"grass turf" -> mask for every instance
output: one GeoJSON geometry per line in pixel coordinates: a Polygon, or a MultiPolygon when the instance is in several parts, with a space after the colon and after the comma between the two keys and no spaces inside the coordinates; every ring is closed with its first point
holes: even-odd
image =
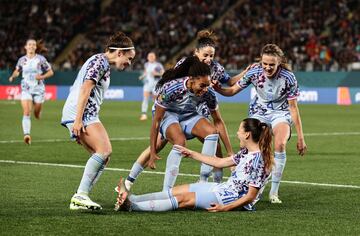
{"type": "MultiPolygon", "coordinates": [[[[360,106],[312,105],[300,105],[306,142],[309,149],[308,153],[303,159],[296,155],[296,136],[291,139],[287,147],[288,160],[283,180],[290,181],[282,184],[280,190],[283,205],[270,205],[266,200],[268,189],[266,189],[264,198],[258,203],[256,212],[243,212],[211,213],[187,210],[163,213],[117,213],[112,210],[115,197],[113,190],[120,176],[127,176],[127,171],[105,171],[92,194],[92,198],[103,206],[103,211],[96,213],[72,212],[68,208],[70,198],[78,186],[83,170],[79,168],[0,163],[0,222],[2,235],[37,234],[91,234],[108,235],[117,234],[136,235],[167,234],[192,235],[224,235],[239,234],[262,235],[340,235],[360,235],[359,220],[360,214],[360,188],[344,188],[329,186],[295,184],[291,181],[360,186],[359,158],[360,130],[360,106]]],[[[22,143],[21,119],[21,109],[18,102],[0,101],[0,159],[6,160],[84,165],[89,155],[80,147],[68,141],[68,131],[59,125],[63,102],[45,102],[42,120],[32,119],[32,146],[27,146],[22,143]]],[[[148,137],[151,121],[142,122],[138,121],[140,102],[114,102],[106,101],[102,107],[101,118],[111,138],[148,137]]],[[[138,155],[148,144],[149,140],[114,140],[112,157],[109,167],[129,169],[138,155]]],[[[235,136],[240,120],[247,116],[247,104],[221,104],[222,115],[228,127],[234,149],[237,150],[238,143],[235,136]]],[[[161,190],[163,176],[145,173],[139,177],[133,189],[134,193],[143,193],[161,190]]],[[[192,160],[184,159],[181,166],[181,173],[198,174],[199,164],[192,160]]],[[[158,161],[158,171],[164,171],[166,156],[170,148],[166,147],[161,153],[163,160],[158,161]]],[[[177,183],[189,183],[197,181],[195,177],[179,176],[177,183]]],[[[201,146],[197,140],[189,141],[190,148],[200,150],[201,146]]]]}

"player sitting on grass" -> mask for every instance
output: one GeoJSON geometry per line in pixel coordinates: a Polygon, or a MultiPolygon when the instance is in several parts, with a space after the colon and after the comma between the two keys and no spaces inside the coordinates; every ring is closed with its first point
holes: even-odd
{"type": "Polygon", "coordinates": [[[118,188],[119,194],[115,206],[115,210],[142,211],[166,211],[175,210],[179,208],[200,209],[205,209],[211,212],[228,211],[238,208],[248,210],[254,210],[254,205],[260,198],[261,194],[270,175],[274,160],[272,155],[271,144],[272,137],[269,127],[265,124],[254,118],[246,118],[241,123],[237,135],[240,141],[240,150],[237,154],[225,158],[209,157],[181,146],[175,145],[174,147],[186,157],[220,168],[236,166],[227,182],[219,183],[221,184],[208,182],[188,184],[174,187],[165,192],[161,192],[139,195],[129,194],[126,190],[124,183],[121,178],[118,188]]]}

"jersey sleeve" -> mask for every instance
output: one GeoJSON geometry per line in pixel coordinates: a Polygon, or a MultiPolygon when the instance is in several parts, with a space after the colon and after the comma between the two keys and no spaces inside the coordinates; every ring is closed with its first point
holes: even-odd
{"type": "Polygon", "coordinates": [[[242,90],[248,87],[252,82],[252,81],[257,74],[258,70],[257,68],[253,68],[251,69],[239,80],[238,80],[236,84],[242,89],[240,90],[242,90]]]}
{"type": "Polygon", "coordinates": [[[157,99],[156,97],[155,104],[163,108],[168,108],[171,103],[177,100],[181,95],[182,89],[182,85],[177,83],[173,83],[175,82],[173,81],[166,83],[159,89],[157,99]]]}
{"type": "Polygon", "coordinates": [[[22,72],[23,68],[23,63],[24,59],[23,61],[24,58],[22,57],[17,61],[16,68],[15,66],[16,70],[19,70],[17,71],[22,72]]]}
{"type": "Polygon", "coordinates": [[[181,59],[176,63],[177,64],[173,67],[176,68],[180,65],[185,61],[186,57],[185,57],[181,59]]]}
{"type": "Polygon", "coordinates": [[[289,89],[287,95],[287,99],[290,100],[296,99],[300,94],[300,93],[297,81],[294,74],[292,72],[289,79],[289,89]]]}
{"type": "Polygon", "coordinates": [[[213,111],[217,109],[218,107],[218,100],[214,91],[212,88],[209,88],[207,94],[209,95],[207,96],[206,97],[206,104],[210,111],[213,111]]]}
{"type": "Polygon", "coordinates": [[[251,169],[250,176],[249,186],[251,186],[257,188],[261,188],[265,182],[266,178],[266,172],[264,167],[264,163],[261,161],[259,161],[260,157],[260,155],[254,159],[254,161],[253,165],[251,169]]]}
{"type": "Polygon", "coordinates": [[[50,64],[46,59],[45,57],[41,56],[40,62],[40,66],[42,73],[44,73],[50,70],[51,69],[51,65],[50,64]]]}
{"type": "Polygon", "coordinates": [[[226,72],[224,67],[217,62],[213,62],[212,67],[213,72],[211,78],[213,80],[217,80],[222,84],[227,84],[227,82],[231,79],[230,75],[226,72]]]}
{"type": "Polygon", "coordinates": [[[98,83],[104,75],[105,73],[104,64],[103,60],[99,57],[95,57],[94,59],[89,62],[86,68],[86,72],[84,77],[84,81],[87,80],[92,80],[98,83]]]}

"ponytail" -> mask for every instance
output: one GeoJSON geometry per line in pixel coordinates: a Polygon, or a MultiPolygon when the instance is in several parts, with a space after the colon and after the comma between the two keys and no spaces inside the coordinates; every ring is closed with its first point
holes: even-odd
{"type": "Polygon", "coordinates": [[[37,40],[36,43],[36,53],[40,54],[44,54],[48,52],[48,50],[45,46],[45,42],[41,39],[39,40],[37,40]]]}
{"type": "Polygon", "coordinates": [[[260,127],[262,130],[260,137],[259,144],[260,150],[262,154],[265,164],[265,169],[269,172],[270,172],[274,163],[274,161],[272,153],[272,137],[271,133],[270,128],[267,124],[263,123],[260,123],[260,127]]]}
{"type": "Polygon", "coordinates": [[[270,172],[274,163],[274,159],[272,153],[272,136],[271,131],[269,126],[265,123],[260,122],[258,119],[251,118],[247,118],[243,120],[243,126],[245,131],[247,132],[251,132],[251,135],[254,142],[259,143],[260,150],[265,164],[265,171],[270,172]]]}

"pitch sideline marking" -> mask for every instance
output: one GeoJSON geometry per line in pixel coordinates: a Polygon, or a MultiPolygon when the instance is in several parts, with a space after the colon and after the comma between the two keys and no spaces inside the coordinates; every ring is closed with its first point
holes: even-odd
{"type": "MultiPolygon", "coordinates": [[[[0,160],[0,163],[17,164],[29,165],[50,166],[58,167],[79,168],[84,168],[84,166],[79,165],[50,163],[36,162],[16,161],[10,160],[0,160]]],[[[351,188],[360,189],[360,186],[352,185],[331,184],[325,183],[314,183],[310,182],[294,181],[287,181],[283,180],[280,182],[292,184],[308,185],[317,186],[330,187],[347,188],[351,188]]],[[[106,168],[106,170],[113,171],[123,172],[127,172],[131,171],[129,169],[117,168],[106,168]]],[[[143,173],[160,175],[164,175],[165,173],[164,172],[152,171],[143,171],[143,173]]],[[[199,177],[199,175],[193,174],[180,173],[177,175],[181,176],[194,177],[199,177]]],[[[227,179],[227,176],[223,178],[227,179]]]]}
{"type": "MultiPolygon", "coordinates": [[[[360,132],[334,132],[330,133],[326,132],[324,133],[305,133],[304,136],[337,136],[352,135],[357,136],[355,135],[360,135],[360,132]]],[[[134,141],[145,140],[149,140],[149,137],[119,137],[117,138],[110,138],[111,141],[134,141]]],[[[69,139],[44,139],[42,140],[32,140],[33,143],[43,143],[62,142],[73,142],[69,139]]],[[[0,144],[15,143],[23,143],[23,140],[0,140],[0,144]]],[[[292,136],[296,137],[298,135],[296,134],[292,134],[292,136]]],[[[231,137],[235,137],[235,135],[228,135],[231,137]]]]}

